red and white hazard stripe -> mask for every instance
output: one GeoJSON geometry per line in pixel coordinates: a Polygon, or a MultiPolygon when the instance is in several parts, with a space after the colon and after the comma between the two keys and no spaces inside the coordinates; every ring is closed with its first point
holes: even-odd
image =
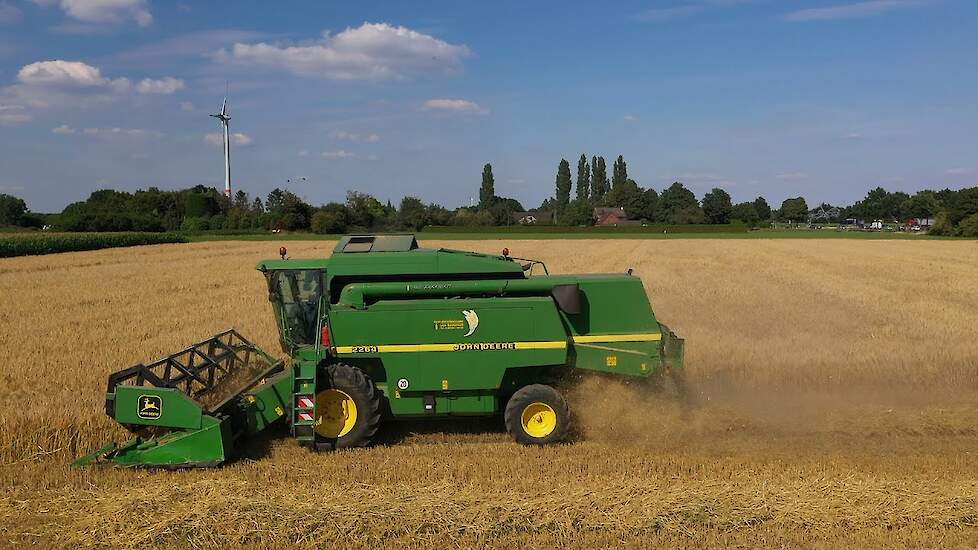
{"type": "Polygon", "coordinates": [[[314,419],[313,418],[312,414],[305,412],[300,412],[299,411],[298,416],[299,421],[311,421],[314,419]]]}
{"type": "Polygon", "coordinates": [[[313,400],[307,397],[300,397],[298,400],[298,408],[313,408],[314,404],[313,400]]]}

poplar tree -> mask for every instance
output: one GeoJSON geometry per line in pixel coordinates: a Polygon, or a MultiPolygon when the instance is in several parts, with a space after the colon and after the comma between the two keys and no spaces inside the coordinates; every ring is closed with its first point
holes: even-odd
{"type": "Polygon", "coordinates": [[[579,160],[578,167],[576,187],[576,191],[577,199],[585,201],[589,199],[591,190],[590,189],[590,168],[585,154],[582,154],[579,160]]]}
{"type": "Polygon", "coordinates": [[[561,159],[559,164],[555,182],[556,190],[556,204],[559,212],[563,212],[569,203],[570,199],[570,194],[572,183],[569,162],[565,159],[561,159]]]}

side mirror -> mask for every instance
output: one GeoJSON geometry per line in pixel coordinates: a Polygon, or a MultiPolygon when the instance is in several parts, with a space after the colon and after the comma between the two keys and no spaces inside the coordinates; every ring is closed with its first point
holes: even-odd
{"type": "Polygon", "coordinates": [[[560,310],[567,314],[581,314],[581,301],[579,285],[575,283],[573,284],[567,284],[555,285],[552,289],[551,293],[560,310]]]}

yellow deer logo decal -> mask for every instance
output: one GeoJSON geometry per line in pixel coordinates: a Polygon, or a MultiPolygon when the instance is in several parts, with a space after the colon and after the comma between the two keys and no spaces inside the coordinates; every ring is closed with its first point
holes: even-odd
{"type": "Polygon", "coordinates": [[[462,313],[468,326],[468,331],[463,337],[467,337],[473,334],[478,327],[479,323],[479,318],[477,314],[474,310],[463,310],[462,313]]]}

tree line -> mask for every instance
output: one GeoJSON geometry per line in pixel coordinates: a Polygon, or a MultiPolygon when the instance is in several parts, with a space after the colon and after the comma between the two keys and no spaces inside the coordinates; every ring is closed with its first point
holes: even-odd
{"type": "MultiPolygon", "coordinates": [[[[492,165],[487,163],[483,168],[478,204],[450,209],[408,195],[395,206],[364,192],[348,191],[345,201],[313,206],[289,190],[276,188],[262,198],[240,190],[228,198],[215,188],[200,185],[177,191],[154,188],[129,192],[108,189],[95,191],[84,201],[71,203],[56,217],[31,213],[22,199],[0,193],[0,226],[39,227],[47,224],[60,231],[198,231],[213,230],[246,231],[271,230],[306,231],[327,234],[361,231],[419,230],[427,225],[483,227],[517,224],[524,208],[518,200],[496,195],[492,165]]],[[[558,164],[552,194],[535,211],[552,213],[553,224],[571,226],[595,224],[595,207],[622,208],[627,218],[637,223],[682,225],[740,223],[757,228],[774,222],[807,223],[815,212],[822,214],[820,221],[839,222],[848,219],[872,221],[901,222],[911,218],[935,218],[932,234],[978,236],[978,187],[955,190],[923,190],[910,195],[877,187],[853,205],[836,207],[824,203],[811,210],[804,197],[786,198],[777,209],[771,207],[763,196],[736,204],[724,189],[716,187],[699,198],[679,180],[663,189],[644,188],[628,175],[627,163],[621,154],[614,160],[610,178],[604,157],[581,155],[578,161],[576,178],[572,178],[570,162],[562,158],[558,164]]]]}

